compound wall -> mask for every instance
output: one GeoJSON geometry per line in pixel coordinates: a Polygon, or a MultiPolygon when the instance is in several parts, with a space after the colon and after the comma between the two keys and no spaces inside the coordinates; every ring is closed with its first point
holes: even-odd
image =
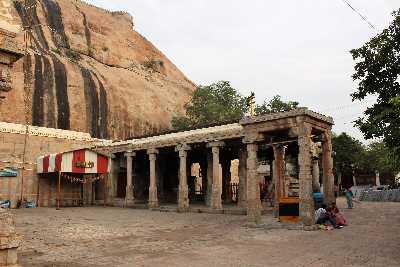
{"type": "MultiPolygon", "coordinates": [[[[24,175],[23,184],[23,197],[27,200],[36,202],[38,190],[38,177],[36,173],[36,160],[39,156],[53,153],[73,150],[83,148],[90,147],[101,142],[100,140],[92,139],[89,134],[45,128],[34,127],[30,127],[28,131],[28,135],[25,135],[26,131],[26,127],[22,125],[5,123],[0,122],[0,171],[6,168],[13,168],[17,169],[18,177],[0,177],[0,200],[11,200],[12,207],[16,207],[18,201],[21,197],[22,171],[24,175]],[[23,166],[24,147],[25,149],[25,163],[23,166]]],[[[40,202],[46,206],[54,205],[55,199],[55,182],[48,178],[41,180],[41,193],[40,202]]],[[[76,191],[76,188],[71,187],[71,193],[76,191]]]]}

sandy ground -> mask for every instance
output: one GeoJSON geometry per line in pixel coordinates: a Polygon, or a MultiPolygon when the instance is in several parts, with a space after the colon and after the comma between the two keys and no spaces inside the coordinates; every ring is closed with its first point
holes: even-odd
{"type": "MultiPolygon", "coordinates": [[[[400,203],[361,203],[352,210],[342,209],[350,224],[342,230],[306,232],[308,231],[256,228],[247,228],[245,216],[200,214],[192,213],[183,214],[129,209],[95,207],[91,208],[66,208],[59,211],[44,208],[17,210],[17,228],[26,238],[19,252],[20,263],[24,266],[66,266],[70,267],[87,266],[263,266],[400,266],[400,203]]],[[[273,220],[269,215],[263,219],[267,222],[273,220]]],[[[344,207],[344,203],[341,199],[338,207],[344,207]]]]}

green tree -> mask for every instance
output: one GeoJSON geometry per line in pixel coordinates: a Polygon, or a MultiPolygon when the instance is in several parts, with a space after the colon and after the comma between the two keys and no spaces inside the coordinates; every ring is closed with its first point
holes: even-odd
{"type": "Polygon", "coordinates": [[[349,174],[352,172],[355,167],[361,166],[362,159],[365,155],[365,148],[362,143],[358,140],[345,133],[338,135],[333,135],[332,139],[332,143],[334,154],[334,165],[338,173],[339,172],[349,174]]]}
{"type": "Polygon", "coordinates": [[[173,116],[172,125],[174,129],[181,130],[193,127],[197,127],[237,120],[239,120],[243,117],[246,110],[246,98],[239,94],[236,89],[232,88],[228,81],[222,81],[206,86],[199,86],[194,93],[190,102],[185,106],[186,110],[186,116],[173,116]]]}
{"type": "MultiPolygon", "coordinates": [[[[173,117],[172,122],[172,127],[176,130],[184,130],[190,128],[203,127],[216,124],[238,121],[244,117],[247,110],[247,98],[240,94],[236,89],[232,88],[229,82],[225,81],[221,81],[207,86],[199,86],[194,93],[190,102],[185,105],[186,111],[186,116],[178,115],[173,117]]],[[[274,96],[271,101],[266,101],[261,105],[256,105],[256,114],[265,114],[279,112],[288,111],[297,107],[299,103],[295,102],[286,102],[282,101],[280,96],[274,96]]]]}
{"type": "Polygon", "coordinates": [[[393,176],[397,174],[399,170],[399,167],[397,163],[393,158],[392,151],[386,146],[384,142],[378,141],[369,144],[366,149],[360,165],[365,171],[373,172],[378,171],[381,173],[389,173],[393,175],[393,176]]]}
{"type": "Polygon", "coordinates": [[[362,131],[366,139],[382,138],[388,148],[392,149],[398,155],[400,152],[400,131],[399,127],[400,123],[400,56],[400,10],[393,13],[394,19],[388,28],[381,33],[374,37],[360,48],[352,50],[351,53],[356,63],[353,79],[358,82],[358,90],[352,94],[353,100],[362,100],[369,96],[377,96],[377,103],[365,111],[364,116],[358,119],[355,123],[358,128],[362,131]]]}
{"type": "Polygon", "coordinates": [[[265,114],[281,112],[289,111],[297,108],[299,104],[298,102],[294,102],[292,101],[286,102],[282,101],[281,96],[277,95],[276,95],[269,101],[263,101],[265,102],[261,105],[256,106],[256,113],[260,115],[265,114]]]}

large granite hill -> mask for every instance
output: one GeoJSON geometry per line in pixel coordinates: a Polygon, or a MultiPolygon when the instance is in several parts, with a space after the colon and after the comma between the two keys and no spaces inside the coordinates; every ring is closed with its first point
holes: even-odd
{"type": "MultiPolygon", "coordinates": [[[[32,30],[28,31],[31,42],[28,55],[16,64],[13,71],[14,89],[6,93],[6,99],[0,104],[0,121],[19,123],[25,123],[26,116],[32,125],[88,132],[96,138],[124,139],[128,137],[153,133],[170,127],[170,117],[177,112],[183,112],[185,104],[196,87],[174,64],[153,45],[135,30],[132,16],[123,12],[112,12],[95,7],[78,0],[40,0],[31,8],[24,6],[23,1],[1,0],[0,5],[0,18],[3,28],[8,24],[10,29],[27,28],[32,25],[32,30]],[[25,116],[27,109],[30,115],[25,116]]],[[[17,34],[17,39],[23,46],[24,40],[24,32],[20,29],[17,34]]]]}

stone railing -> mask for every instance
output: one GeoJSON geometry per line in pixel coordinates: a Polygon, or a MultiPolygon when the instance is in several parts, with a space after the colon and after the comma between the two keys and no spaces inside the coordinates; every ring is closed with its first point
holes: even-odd
{"type": "Polygon", "coordinates": [[[351,189],[353,193],[353,196],[357,198],[358,198],[366,191],[368,190],[373,186],[369,185],[363,185],[361,186],[353,186],[351,189]]]}
{"type": "Polygon", "coordinates": [[[362,201],[366,201],[385,202],[400,202],[400,189],[396,189],[392,190],[381,190],[383,191],[374,190],[366,191],[362,192],[359,198],[362,201]]]}

